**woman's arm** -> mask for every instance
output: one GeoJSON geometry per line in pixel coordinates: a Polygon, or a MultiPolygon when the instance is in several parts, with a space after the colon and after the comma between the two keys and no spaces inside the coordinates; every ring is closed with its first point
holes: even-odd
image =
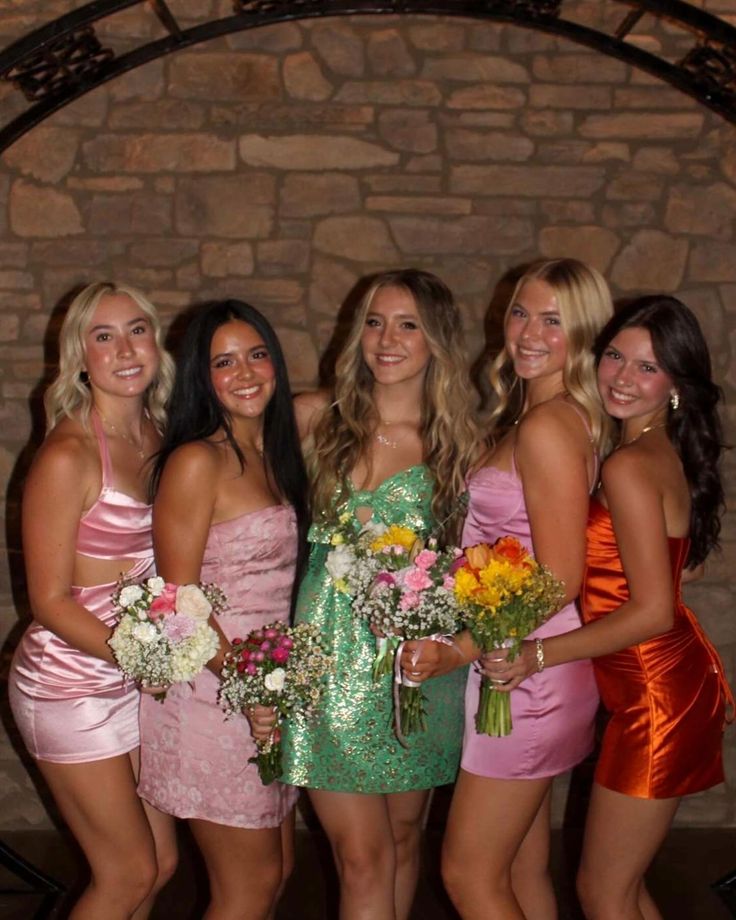
{"type": "Polygon", "coordinates": [[[114,663],[114,658],[107,642],[112,630],[73,598],[71,591],[74,575],[77,536],[81,515],[91,502],[95,488],[99,488],[99,469],[85,444],[77,437],[54,434],[42,446],[32,466],[25,484],[22,506],[22,525],[23,547],[31,608],[36,621],[57,635],[69,645],[97,658],[114,663]]]}
{"type": "MultiPolygon", "coordinates": [[[[194,442],[180,447],[171,454],[163,470],[154,504],[153,517],[153,535],[157,572],[168,582],[176,584],[199,584],[201,577],[201,568],[214,509],[220,472],[220,462],[214,447],[204,442],[194,442]]],[[[231,647],[213,616],[209,624],[220,634],[220,650],[207,666],[215,673],[219,675],[226,652],[231,647]]]]}
{"type": "MultiPolygon", "coordinates": [[[[543,646],[545,667],[561,664],[568,661],[596,657],[630,647],[669,630],[672,624],[674,602],[670,560],[663,501],[655,462],[639,450],[629,449],[611,456],[603,467],[602,479],[629,592],[629,600],[616,610],[602,618],[565,634],[544,639],[543,646]]],[[[492,662],[490,657],[484,658],[484,670],[491,679],[512,681],[505,689],[511,689],[537,669],[535,643],[525,642],[517,662],[492,662]]]]}

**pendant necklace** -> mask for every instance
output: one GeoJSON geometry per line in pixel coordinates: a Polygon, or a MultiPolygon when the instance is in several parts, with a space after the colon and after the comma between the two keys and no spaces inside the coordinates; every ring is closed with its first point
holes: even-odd
{"type": "MultiPolygon", "coordinates": [[[[375,436],[376,441],[381,444],[392,449],[397,449],[401,440],[392,439],[383,434],[379,431],[376,431],[375,436]]],[[[383,426],[389,428],[392,423],[379,419],[379,426],[383,426]]]]}
{"type": "Polygon", "coordinates": [[[656,423],[645,427],[634,437],[627,441],[623,442],[617,446],[619,447],[627,446],[636,442],[645,434],[653,430],[666,427],[667,422],[656,423]]]}
{"type": "Polygon", "coordinates": [[[142,438],[140,445],[138,444],[130,437],[120,430],[97,410],[101,420],[110,430],[133,448],[141,460],[144,460],[146,456],[144,448],[144,442],[142,438]]]}

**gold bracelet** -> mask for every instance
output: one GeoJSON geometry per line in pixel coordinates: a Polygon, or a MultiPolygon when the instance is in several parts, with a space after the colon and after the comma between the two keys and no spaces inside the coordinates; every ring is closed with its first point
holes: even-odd
{"type": "Polygon", "coordinates": [[[538,673],[543,671],[545,667],[545,662],[543,640],[542,638],[535,638],[536,652],[536,657],[537,671],[538,673]]]}

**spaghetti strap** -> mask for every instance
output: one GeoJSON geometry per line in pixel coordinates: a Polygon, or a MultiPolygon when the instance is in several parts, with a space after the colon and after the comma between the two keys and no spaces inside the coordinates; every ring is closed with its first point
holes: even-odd
{"type": "Polygon", "coordinates": [[[94,431],[97,439],[100,455],[102,470],[102,490],[112,488],[112,473],[111,460],[107,441],[101,419],[97,410],[93,409],[91,413],[91,417],[94,431]]]}
{"type": "Polygon", "coordinates": [[[560,400],[564,406],[565,405],[572,409],[578,416],[582,422],[593,450],[594,469],[589,491],[592,494],[598,483],[600,472],[600,459],[595,444],[590,424],[586,414],[573,402],[569,402],[564,398],[560,400]]]}

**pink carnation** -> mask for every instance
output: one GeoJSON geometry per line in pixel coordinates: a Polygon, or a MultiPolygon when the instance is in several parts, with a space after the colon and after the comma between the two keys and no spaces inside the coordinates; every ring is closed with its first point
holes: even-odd
{"type": "Polygon", "coordinates": [[[455,586],[455,579],[452,575],[446,574],[443,578],[443,587],[448,590],[453,590],[455,586]]]}
{"type": "Polygon", "coordinates": [[[405,611],[416,608],[420,603],[420,596],[416,593],[412,592],[408,592],[403,594],[399,602],[399,606],[400,610],[405,611]]]}
{"type": "Polygon", "coordinates": [[[437,553],[433,551],[425,549],[420,552],[416,557],[414,561],[415,566],[426,571],[433,566],[437,558],[437,553]]]}
{"type": "Polygon", "coordinates": [[[150,606],[148,615],[150,620],[155,621],[167,615],[175,612],[177,585],[166,583],[161,594],[154,598],[150,606]]]}
{"type": "Polygon", "coordinates": [[[176,643],[189,638],[196,632],[198,622],[188,617],[178,614],[174,614],[165,618],[164,623],[164,632],[168,639],[176,643]]]}
{"type": "Polygon", "coordinates": [[[289,657],[289,650],[281,646],[274,649],[271,653],[271,659],[275,662],[279,664],[283,664],[287,662],[289,657]]]}
{"type": "Polygon", "coordinates": [[[375,586],[382,585],[386,585],[392,587],[396,585],[396,580],[392,574],[388,572],[382,571],[375,577],[374,582],[375,586]]]}
{"type": "Polygon", "coordinates": [[[415,566],[410,569],[404,577],[403,582],[406,587],[411,591],[416,592],[424,590],[432,586],[432,580],[424,570],[415,566]]]}

